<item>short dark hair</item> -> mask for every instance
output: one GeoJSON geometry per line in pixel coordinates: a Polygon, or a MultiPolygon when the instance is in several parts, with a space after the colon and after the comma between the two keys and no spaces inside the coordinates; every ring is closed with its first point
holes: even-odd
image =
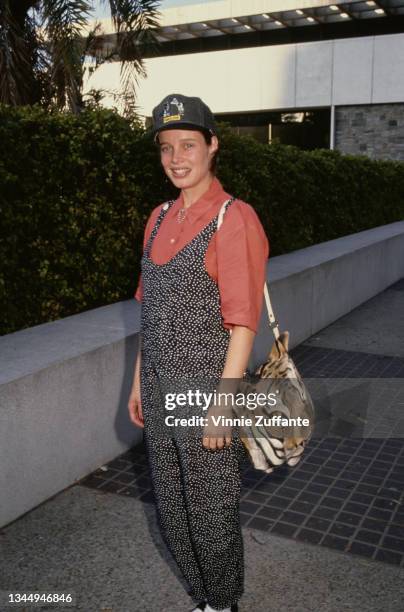
{"type": "MultiPolygon", "coordinates": [[[[197,131],[201,132],[207,145],[210,145],[212,141],[212,137],[213,135],[209,130],[199,129],[195,129],[195,131],[197,131]]],[[[214,154],[211,160],[209,168],[210,172],[215,175],[216,171],[218,155],[218,149],[214,154]]],[[[159,144],[159,138],[160,132],[156,133],[156,138],[155,142],[158,147],[159,144]]]]}

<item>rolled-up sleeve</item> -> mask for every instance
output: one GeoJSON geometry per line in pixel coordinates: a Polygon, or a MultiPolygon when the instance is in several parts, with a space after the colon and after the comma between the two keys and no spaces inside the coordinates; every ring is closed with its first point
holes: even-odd
{"type": "MultiPolygon", "coordinates": [[[[143,252],[145,248],[150,236],[158,215],[161,209],[161,204],[152,211],[145,226],[143,242],[143,252]]],[[[134,298],[141,303],[143,296],[143,285],[141,272],[139,275],[137,288],[134,294],[134,298]]]]}
{"type": "Polygon", "coordinates": [[[222,225],[217,233],[216,247],[218,279],[218,285],[220,293],[222,318],[224,326],[229,329],[236,325],[245,326],[257,333],[263,304],[263,291],[266,274],[266,267],[269,254],[269,243],[263,227],[255,211],[250,205],[237,200],[225,213],[222,225]]]}

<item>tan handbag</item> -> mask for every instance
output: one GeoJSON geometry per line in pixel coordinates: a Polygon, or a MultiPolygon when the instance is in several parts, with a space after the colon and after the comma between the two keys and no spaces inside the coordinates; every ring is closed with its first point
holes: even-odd
{"type": "MultiPolygon", "coordinates": [[[[289,331],[280,333],[278,323],[274,315],[267,285],[265,282],[264,293],[266,306],[270,327],[274,336],[274,342],[269,351],[266,361],[257,368],[253,374],[247,372],[240,382],[238,391],[244,394],[246,398],[263,393],[268,397],[276,398],[276,404],[272,405],[257,406],[252,410],[248,408],[248,401],[242,405],[233,405],[233,412],[239,423],[239,435],[248,453],[254,468],[270,473],[277,467],[283,464],[294,466],[299,462],[305,447],[313,432],[315,412],[311,397],[288,351],[289,341],[289,331]],[[285,420],[289,423],[286,427],[285,420]]],[[[218,229],[222,223],[226,201],[219,212],[218,229]]]]}

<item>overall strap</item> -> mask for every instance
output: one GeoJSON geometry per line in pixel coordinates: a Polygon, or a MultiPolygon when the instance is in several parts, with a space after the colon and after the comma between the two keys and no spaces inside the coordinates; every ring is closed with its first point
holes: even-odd
{"type": "Polygon", "coordinates": [[[174,202],[174,200],[169,200],[162,206],[159,214],[157,218],[147,243],[144,250],[144,255],[148,256],[151,248],[152,243],[165,216],[167,212],[174,202]]]}
{"type": "MultiPolygon", "coordinates": [[[[269,322],[269,326],[276,340],[278,340],[280,333],[279,329],[278,322],[275,317],[269,294],[267,282],[265,280],[264,287],[264,294],[266,306],[269,322]]],[[[219,229],[223,221],[223,217],[225,212],[229,204],[236,198],[233,198],[224,202],[220,210],[218,217],[218,222],[217,229],[219,229]]]]}
{"type": "Polygon", "coordinates": [[[230,199],[225,201],[222,206],[219,212],[217,219],[217,229],[218,231],[223,221],[223,218],[225,213],[227,209],[236,199],[235,197],[231,197],[230,199]]]}

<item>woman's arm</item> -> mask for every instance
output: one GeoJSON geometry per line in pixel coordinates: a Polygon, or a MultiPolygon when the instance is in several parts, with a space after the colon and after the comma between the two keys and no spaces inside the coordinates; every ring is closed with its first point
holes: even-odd
{"type": "Polygon", "coordinates": [[[128,404],[128,408],[130,419],[134,424],[140,427],[144,427],[143,415],[141,401],[140,379],[141,359],[141,336],[139,333],[139,341],[138,352],[134,371],[134,375],[131,393],[129,399],[128,404]]]}
{"type": "Polygon", "coordinates": [[[226,359],[225,366],[222,374],[222,378],[226,378],[235,379],[242,378],[246,369],[250,356],[255,336],[255,332],[244,326],[234,325],[231,334],[226,359]]]}
{"type": "MultiPolygon", "coordinates": [[[[138,351],[135,366],[132,387],[128,403],[128,408],[130,419],[134,424],[140,427],[144,427],[143,415],[141,402],[140,381],[141,359],[141,334],[139,333],[138,351]]],[[[144,251],[159,213],[161,210],[161,205],[155,207],[149,217],[144,231],[143,244],[143,251],[144,251]]],[[[138,285],[134,297],[140,304],[143,300],[143,283],[142,274],[140,273],[138,281],[138,285]]]]}
{"type": "MultiPolygon", "coordinates": [[[[243,376],[248,363],[254,339],[258,329],[263,301],[263,290],[266,274],[266,268],[269,252],[269,243],[264,230],[256,213],[250,205],[238,199],[229,209],[224,216],[222,224],[216,235],[217,280],[220,296],[223,325],[232,329],[225,364],[217,391],[236,394],[239,383],[243,376]],[[237,249],[233,248],[237,243],[237,249]]],[[[203,443],[206,448],[219,449],[231,443],[232,428],[220,428],[209,422],[205,429],[203,443]]],[[[216,404],[209,413],[212,415],[234,417],[231,409],[216,404]]]]}
{"type": "MultiPolygon", "coordinates": [[[[222,374],[221,381],[217,389],[217,393],[232,393],[236,395],[239,381],[243,376],[247,366],[255,337],[255,332],[247,327],[235,325],[233,326],[226,357],[225,365],[222,374]]],[[[231,428],[215,427],[210,423],[205,430],[205,434],[203,438],[203,446],[212,450],[222,449],[224,445],[229,446],[231,443],[231,428]]],[[[232,413],[231,409],[214,406],[213,413],[231,417],[232,413]]]]}

